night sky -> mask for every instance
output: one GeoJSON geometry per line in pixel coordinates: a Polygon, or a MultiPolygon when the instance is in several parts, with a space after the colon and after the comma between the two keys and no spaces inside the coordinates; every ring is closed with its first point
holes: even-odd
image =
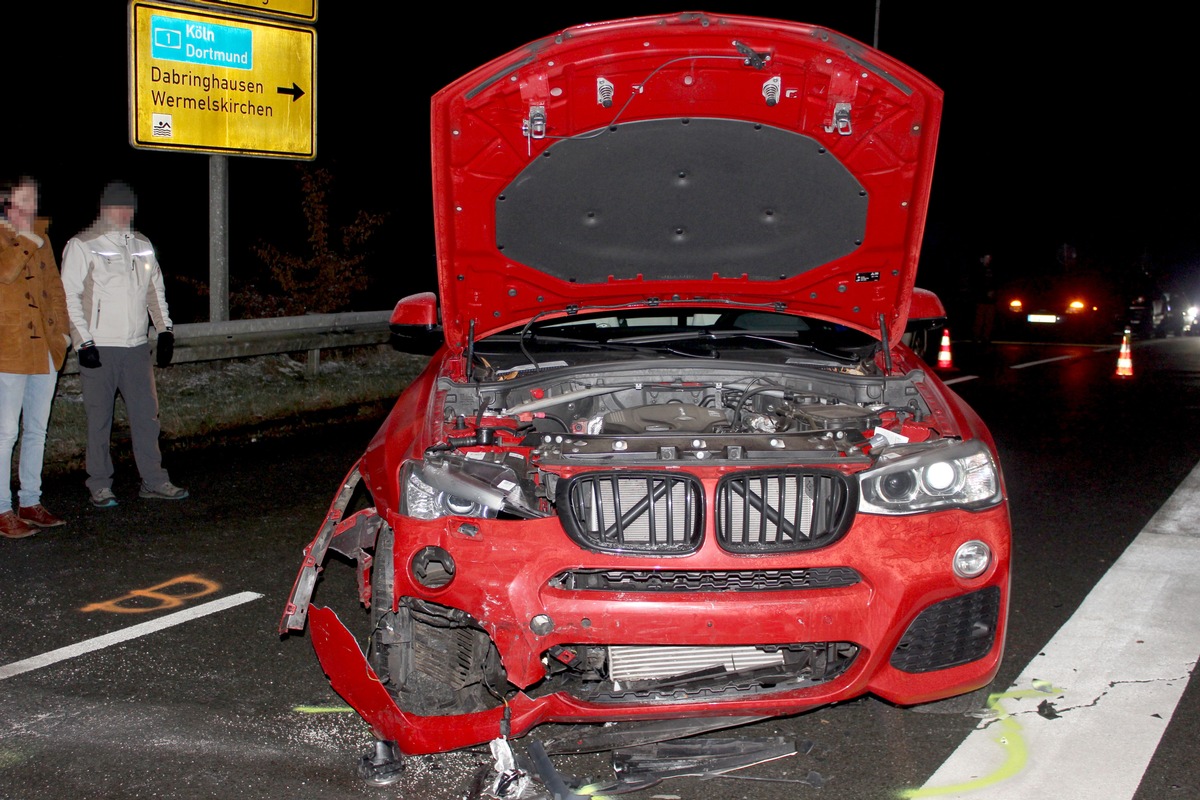
{"type": "MultiPolygon", "coordinates": [[[[927,75],[945,91],[945,106],[919,282],[944,294],[952,290],[956,275],[985,250],[993,252],[1002,273],[1053,267],[1058,246],[1069,243],[1086,259],[1112,270],[1134,270],[1140,259],[1180,278],[1200,296],[1200,168],[1194,155],[1195,37],[1185,10],[1149,2],[1110,17],[1095,3],[959,4],[955,14],[944,4],[892,0],[840,0],[832,2],[736,3],[737,14],[785,18],[827,27],[877,47],[927,75]]],[[[367,263],[376,287],[358,310],[387,309],[399,295],[435,286],[428,131],[429,96],[453,79],[495,56],[572,25],[631,16],[721,8],[654,3],[621,3],[533,12],[531,5],[493,5],[486,15],[438,5],[418,14],[401,3],[317,0],[317,157],[314,164],[332,170],[335,214],[349,215],[359,208],[392,214],[367,263]]],[[[57,247],[94,218],[100,189],[112,177],[130,181],[140,193],[137,226],[155,242],[165,272],[205,280],[208,273],[208,162],[206,154],[136,150],[129,146],[127,72],[128,8],[122,0],[96,0],[70,8],[43,3],[10,16],[3,179],[30,172],[43,182],[42,212],[52,217],[51,237],[57,247]]],[[[230,264],[233,281],[252,270],[251,244],[262,239],[296,250],[304,239],[297,171],[300,161],[230,156],[230,264]]],[[[179,321],[199,321],[207,316],[207,302],[169,282],[170,299],[179,321]]]]}

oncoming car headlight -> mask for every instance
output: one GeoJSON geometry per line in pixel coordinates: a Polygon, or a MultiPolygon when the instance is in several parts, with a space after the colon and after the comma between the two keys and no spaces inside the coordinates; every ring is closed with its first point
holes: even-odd
{"type": "Polygon", "coordinates": [[[978,509],[993,506],[1001,501],[999,472],[990,454],[983,442],[975,441],[930,449],[917,454],[887,460],[881,459],[877,466],[858,474],[860,489],[859,512],[894,515],[917,513],[948,508],[978,509]]]}

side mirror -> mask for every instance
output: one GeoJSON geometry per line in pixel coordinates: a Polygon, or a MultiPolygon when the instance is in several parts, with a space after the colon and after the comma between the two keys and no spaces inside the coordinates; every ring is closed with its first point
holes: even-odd
{"type": "Polygon", "coordinates": [[[397,326],[422,326],[429,330],[438,323],[438,312],[436,296],[433,292],[424,292],[403,298],[396,303],[388,323],[393,329],[397,326]]]}
{"type": "Polygon", "coordinates": [[[389,327],[392,334],[392,345],[395,349],[413,354],[432,355],[442,343],[443,338],[438,323],[438,307],[436,295],[431,292],[424,292],[403,298],[395,306],[389,320],[389,327]]]}
{"type": "Polygon", "coordinates": [[[947,313],[940,299],[934,292],[914,286],[910,307],[907,331],[926,330],[944,326],[947,319],[947,313]]]}
{"type": "Polygon", "coordinates": [[[937,352],[935,344],[936,335],[931,335],[931,332],[944,327],[947,321],[947,314],[939,297],[932,291],[914,287],[910,307],[908,322],[902,340],[923,360],[932,364],[931,359],[937,352]]]}

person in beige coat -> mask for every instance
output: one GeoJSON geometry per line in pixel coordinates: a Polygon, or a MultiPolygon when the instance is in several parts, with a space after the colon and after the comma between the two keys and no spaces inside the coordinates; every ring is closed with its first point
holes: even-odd
{"type": "Polygon", "coordinates": [[[40,529],[62,525],[65,521],[48,511],[41,503],[41,478],[48,421],[59,374],[70,342],[65,293],[54,251],[47,234],[49,220],[38,216],[39,185],[35,179],[25,176],[0,189],[3,214],[0,218],[0,536],[11,539],[25,538],[40,529]],[[12,490],[12,454],[20,434],[18,508],[14,512],[12,490]]]}

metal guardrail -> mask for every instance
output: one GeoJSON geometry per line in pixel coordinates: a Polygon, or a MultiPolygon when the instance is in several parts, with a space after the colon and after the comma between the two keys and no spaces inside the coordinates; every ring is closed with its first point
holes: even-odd
{"type": "MultiPolygon", "coordinates": [[[[173,364],[219,360],[284,353],[304,352],[308,354],[307,370],[312,376],[319,366],[320,350],[380,344],[390,341],[389,311],[351,312],[216,322],[179,324],[174,326],[175,344],[173,364]]],[[[69,355],[63,370],[65,374],[79,372],[77,359],[69,355]]]]}

